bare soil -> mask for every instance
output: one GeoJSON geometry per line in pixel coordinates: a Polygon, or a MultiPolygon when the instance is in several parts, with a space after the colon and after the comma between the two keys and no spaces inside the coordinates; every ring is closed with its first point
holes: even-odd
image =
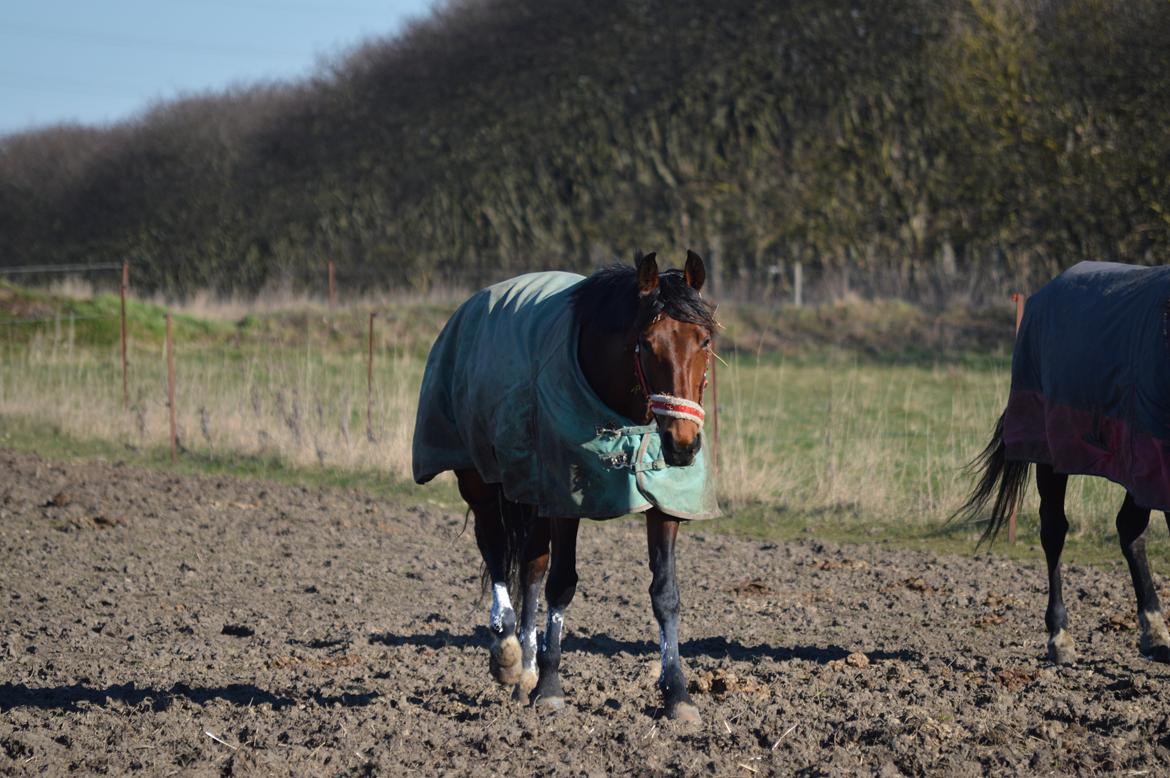
{"type": "Polygon", "coordinates": [[[497,774],[602,775],[615,773],[818,774],[1165,774],[1170,765],[1170,670],[1139,658],[1132,595],[1126,573],[1073,566],[1066,577],[1067,599],[1082,659],[1063,669],[1044,662],[1044,577],[1040,564],[929,554],[871,545],[842,546],[810,541],[776,544],[692,530],[680,540],[684,659],[704,722],[690,727],[662,719],[654,684],[658,664],[642,526],[634,519],[582,526],[578,596],[569,610],[563,667],[569,706],[554,716],[515,703],[487,675],[486,603],[479,603],[478,556],[461,515],[426,504],[402,508],[350,490],[304,488],[220,477],[186,477],[100,462],[55,462],[0,450],[0,773],[295,774],[497,774]]]}

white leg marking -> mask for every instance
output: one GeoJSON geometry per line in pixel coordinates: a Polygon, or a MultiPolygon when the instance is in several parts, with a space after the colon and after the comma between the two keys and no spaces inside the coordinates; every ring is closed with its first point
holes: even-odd
{"type": "Polygon", "coordinates": [[[502,628],[503,620],[503,614],[507,611],[512,610],[512,604],[505,584],[501,583],[494,583],[492,589],[492,605],[489,623],[493,630],[498,631],[502,628]]]}
{"type": "Polygon", "coordinates": [[[668,667],[678,660],[677,646],[672,652],[668,647],[666,635],[664,630],[660,627],[660,647],[662,670],[662,677],[665,677],[668,667]]]}
{"type": "Polygon", "coordinates": [[[536,655],[537,647],[537,631],[534,623],[523,630],[522,639],[525,657],[524,666],[525,670],[535,671],[537,667],[536,655]]]}
{"type": "Polygon", "coordinates": [[[550,608],[548,614],[546,622],[546,627],[541,647],[543,651],[548,651],[548,643],[549,635],[555,626],[559,637],[563,639],[563,630],[564,616],[563,609],[555,608],[550,608]]]}

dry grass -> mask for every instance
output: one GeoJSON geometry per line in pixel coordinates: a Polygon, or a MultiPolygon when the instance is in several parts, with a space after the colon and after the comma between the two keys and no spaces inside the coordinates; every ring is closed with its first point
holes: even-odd
{"type": "MultiPolygon", "coordinates": [[[[248,316],[295,313],[323,316],[333,313],[326,295],[314,295],[285,288],[270,289],[260,296],[245,296],[227,297],[207,291],[200,291],[181,301],[172,301],[156,295],[148,301],[197,318],[219,321],[238,321],[248,316]]],[[[370,290],[356,293],[345,292],[343,311],[364,310],[396,310],[408,306],[435,305],[453,308],[470,294],[468,290],[447,286],[437,285],[424,291],[392,290],[370,290]]]]}
{"type": "MultiPolygon", "coordinates": [[[[938,527],[963,501],[974,482],[964,468],[987,441],[1008,392],[1008,367],[985,369],[956,366],[909,366],[856,363],[833,364],[775,363],[746,359],[735,362],[721,376],[722,435],[721,482],[724,497],[732,508],[760,502],[798,513],[911,527],[938,527]]],[[[1071,480],[1068,502],[1070,516],[1082,518],[1079,533],[1108,534],[1123,494],[1119,487],[1097,478],[1071,480]]],[[[1032,523],[1037,505],[1032,494],[1021,512],[1023,524],[1032,523]]]]}
{"type": "MultiPolygon", "coordinates": [[[[367,392],[365,354],[334,356],[309,348],[301,351],[255,347],[227,355],[205,350],[186,351],[178,344],[176,412],[180,443],[185,449],[250,456],[278,457],[295,465],[377,470],[402,479],[409,475],[410,446],[422,361],[381,343],[376,350],[371,439],[366,430],[367,392]]],[[[131,353],[130,409],[124,411],[118,355],[105,349],[77,349],[68,326],[60,334],[48,327],[25,348],[8,354],[0,371],[0,414],[25,416],[50,422],[72,437],[98,437],[141,448],[168,445],[169,431],[164,353],[139,347],[131,353]]]]}

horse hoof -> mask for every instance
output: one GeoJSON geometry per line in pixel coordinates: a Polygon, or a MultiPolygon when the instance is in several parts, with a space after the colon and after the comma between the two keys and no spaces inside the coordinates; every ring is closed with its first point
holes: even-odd
{"type": "Polygon", "coordinates": [[[538,710],[545,713],[556,713],[564,709],[565,702],[563,697],[555,696],[550,697],[537,697],[533,702],[533,706],[538,710]]]}
{"type": "Polygon", "coordinates": [[[536,687],[538,680],[538,675],[534,670],[524,669],[520,677],[513,690],[512,699],[516,702],[528,702],[531,698],[531,692],[536,687]]]}
{"type": "Polygon", "coordinates": [[[1161,663],[1170,664],[1170,646],[1161,645],[1148,647],[1142,651],[1143,656],[1150,660],[1161,663]]]}
{"type": "Polygon", "coordinates": [[[1074,643],[1067,633],[1061,631],[1057,636],[1049,640],[1048,645],[1048,657],[1053,664],[1066,665],[1073,664],[1076,660],[1076,652],[1074,643]]]}
{"type": "Polygon", "coordinates": [[[490,659],[489,664],[491,675],[499,684],[508,686],[516,684],[520,681],[522,674],[522,651],[518,639],[513,635],[493,644],[490,651],[490,659]]]}
{"type": "Polygon", "coordinates": [[[668,710],[668,715],[670,719],[684,723],[693,724],[700,724],[702,720],[701,716],[697,707],[691,703],[681,701],[668,710]]]}

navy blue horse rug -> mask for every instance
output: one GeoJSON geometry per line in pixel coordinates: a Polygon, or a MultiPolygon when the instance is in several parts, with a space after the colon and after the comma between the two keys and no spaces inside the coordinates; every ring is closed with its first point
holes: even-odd
{"type": "Polygon", "coordinates": [[[1128,488],[1140,506],[1170,511],[1170,343],[1167,318],[1170,301],[1170,267],[1143,267],[1101,262],[1081,262],[1051,281],[1028,299],[1013,355],[1010,396],[1004,418],[1003,439],[1006,459],[1049,464],[1060,473],[1098,475],[1128,488]]]}

